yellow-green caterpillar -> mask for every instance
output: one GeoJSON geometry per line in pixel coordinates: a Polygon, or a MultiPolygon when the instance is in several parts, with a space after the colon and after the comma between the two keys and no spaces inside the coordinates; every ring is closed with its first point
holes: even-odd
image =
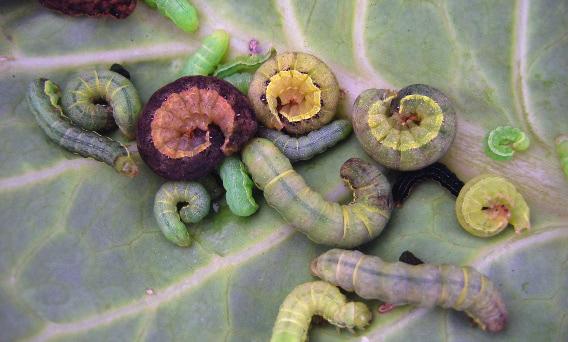
{"type": "Polygon", "coordinates": [[[522,151],[527,150],[530,144],[530,140],[526,134],[519,129],[508,126],[500,126],[492,130],[487,136],[485,150],[486,155],[495,160],[499,160],[503,161],[512,159],[515,152],[518,151],[522,151]]]}
{"type": "Polygon", "coordinates": [[[562,169],[567,180],[568,180],[568,135],[564,134],[557,136],[555,143],[556,141],[556,149],[560,162],[562,169]]]}
{"type": "Polygon", "coordinates": [[[229,37],[228,33],[222,30],[216,30],[210,35],[204,38],[202,45],[195,53],[191,55],[187,61],[185,66],[181,72],[181,76],[185,76],[202,75],[207,76],[214,72],[215,69],[222,59],[227,51],[229,46],[229,37]]]}
{"type": "Polygon", "coordinates": [[[226,191],[226,201],[232,213],[236,215],[245,217],[254,214],[258,209],[258,205],[255,201],[252,195],[252,191],[254,184],[248,175],[246,168],[242,161],[236,157],[232,156],[230,157],[226,157],[219,168],[219,173],[226,191]]]}
{"type": "Polygon", "coordinates": [[[348,137],[352,130],[351,122],[345,120],[336,120],[319,129],[311,132],[306,135],[298,137],[292,137],[280,131],[264,128],[259,128],[258,135],[272,141],[289,160],[293,162],[304,160],[308,160],[321,153],[348,137]]]}
{"type": "Polygon", "coordinates": [[[498,332],[505,327],[508,314],[498,289],[487,277],[470,267],[460,267],[452,265],[433,265],[429,264],[411,265],[402,262],[388,263],[375,256],[368,256],[358,251],[352,251],[337,249],[333,249],[316,258],[311,265],[312,273],[322,279],[340,287],[347,291],[353,291],[363,298],[368,299],[376,299],[396,305],[411,304],[426,307],[439,306],[466,312],[479,326],[483,330],[498,332]]]}
{"type": "Polygon", "coordinates": [[[196,31],[199,25],[199,21],[197,11],[193,5],[188,0],[144,0],[150,7],[158,10],[163,15],[170,19],[176,26],[185,31],[190,33],[196,31]]]}
{"type": "Polygon", "coordinates": [[[115,123],[126,137],[132,140],[135,136],[137,123],[141,108],[141,103],[137,92],[130,80],[118,73],[108,70],[97,69],[77,73],[71,77],[64,90],[61,104],[66,115],[77,125],[87,130],[94,131],[105,130],[115,127],[115,123]]]}
{"type": "Polygon", "coordinates": [[[181,247],[186,247],[190,245],[192,240],[184,223],[196,223],[203,219],[209,212],[211,199],[207,191],[201,184],[195,182],[166,182],[160,188],[156,194],[154,204],[154,215],[163,234],[168,240],[181,247]],[[178,204],[182,204],[178,214],[178,204]]]}
{"type": "Polygon", "coordinates": [[[248,72],[253,72],[257,69],[265,62],[276,55],[276,50],[272,48],[263,55],[243,55],[235,57],[234,59],[227,63],[217,66],[216,70],[214,71],[213,76],[224,79],[227,77],[237,73],[248,72]]]}
{"type": "Polygon", "coordinates": [[[293,168],[286,156],[269,140],[258,138],[251,140],[243,151],[243,161],[249,170],[256,185],[261,189],[268,204],[279,212],[285,220],[316,243],[351,248],[372,240],[381,233],[390,217],[392,206],[391,188],[388,181],[375,165],[356,158],[348,159],[340,168],[340,175],[353,191],[353,201],[347,205],[327,201],[318,193],[309,188],[302,177],[293,168]]]}
{"type": "Polygon", "coordinates": [[[253,77],[253,73],[247,72],[243,72],[241,73],[237,73],[223,78],[223,81],[224,80],[230,83],[237,88],[240,92],[244,94],[248,94],[249,88],[251,82],[253,77]]]}
{"type": "Polygon", "coordinates": [[[321,281],[316,281],[298,285],[286,298],[280,308],[273,330],[271,342],[302,342],[307,340],[308,331],[312,316],[317,315],[321,316],[332,324],[340,328],[348,328],[351,332],[355,328],[360,329],[364,329],[369,323],[372,318],[372,314],[366,305],[360,302],[348,302],[345,296],[334,286],[328,283],[321,281]]]}
{"type": "Polygon", "coordinates": [[[120,143],[109,138],[100,135],[95,132],[87,131],[73,125],[67,120],[58,104],[60,96],[60,92],[58,86],[54,83],[46,79],[39,79],[34,81],[30,84],[27,96],[27,102],[39,125],[51,140],[69,151],[85,157],[91,157],[112,166],[119,172],[131,177],[136,176],[138,172],[138,168],[132,159],[126,147],[120,143]]]}

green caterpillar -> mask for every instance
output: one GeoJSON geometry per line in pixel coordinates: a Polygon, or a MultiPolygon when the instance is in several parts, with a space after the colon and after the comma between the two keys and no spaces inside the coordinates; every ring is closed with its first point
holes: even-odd
{"type": "Polygon", "coordinates": [[[230,83],[237,88],[240,92],[244,94],[248,94],[250,84],[252,80],[254,74],[252,73],[247,72],[243,72],[241,73],[237,73],[223,78],[223,81],[224,80],[230,83]]]}
{"type": "Polygon", "coordinates": [[[556,141],[556,149],[560,162],[562,169],[567,180],[568,180],[568,135],[562,134],[557,137],[555,143],[556,141]]]}
{"type": "Polygon", "coordinates": [[[243,161],[249,170],[256,185],[261,189],[268,204],[279,212],[285,220],[316,243],[351,248],[371,240],[380,234],[388,221],[392,210],[392,196],[389,182],[376,166],[357,158],[348,159],[340,168],[340,175],[353,191],[353,201],[347,205],[327,201],[318,193],[309,188],[302,177],[293,168],[286,156],[269,140],[258,138],[252,140],[243,150],[243,161]]]}
{"type": "Polygon", "coordinates": [[[160,188],[155,196],[154,207],[154,215],[163,234],[170,241],[181,247],[188,247],[191,243],[191,238],[187,229],[184,223],[196,223],[203,219],[209,212],[211,201],[210,197],[207,191],[201,184],[194,182],[166,182],[160,188]],[[178,214],[177,203],[183,204],[178,214]]]}
{"type": "Polygon", "coordinates": [[[311,132],[306,135],[296,138],[288,135],[280,131],[264,128],[260,128],[258,134],[261,137],[272,141],[288,159],[293,162],[304,160],[308,160],[321,153],[348,137],[352,130],[351,122],[345,120],[336,120],[319,129],[311,132]]]}
{"type": "Polygon", "coordinates": [[[246,168],[242,161],[238,158],[233,156],[234,157],[226,157],[220,166],[219,173],[226,191],[226,201],[232,213],[236,215],[245,217],[253,214],[257,211],[259,206],[255,201],[252,195],[252,191],[254,184],[248,175],[246,168]]]}
{"type": "Polygon", "coordinates": [[[527,150],[530,144],[530,140],[526,134],[519,129],[508,126],[500,126],[492,130],[487,136],[485,150],[486,155],[493,159],[502,161],[511,160],[515,152],[527,150]]]}
{"type": "Polygon", "coordinates": [[[196,31],[199,25],[199,21],[197,11],[193,5],[188,0],[144,0],[151,8],[156,9],[163,15],[170,19],[176,26],[185,31],[190,33],[196,31]]]}
{"type": "Polygon", "coordinates": [[[30,84],[27,96],[27,102],[39,125],[51,140],[69,151],[85,157],[91,157],[114,167],[117,171],[130,177],[138,175],[138,168],[132,159],[126,147],[120,143],[109,138],[100,135],[95,132],[87,131],[72,125],[67,120],[58,104],[60,95],[59,87],[54,83],[46,79],[39,79],[34,81],[30,84]]]}
{"type": "Polygon", "coordinates": [[[227,51],[229,46],[229,37],[228,33],[222,30],[216,30],[210,35],[204,38],[202,45],[195,53],[191,55],[182,71],[181,76],[203,75],[206,76],[214,72],[215,69],[222,59],[227,51]]]}
{"type": "Polygon", "coordinates": [[[369,323],[372,318],[372,314],[366,305],[360,302],[348,302],[345,296],[334,286],[328,283],[321,281],[316,281],[298,285],[286,298],[280,308],[273,330],[271,342],[299,342],[306,341],[309,327],[313,315],[319,315],[334,325],[340,328],[348,328],[351,332],[355,328],[360,329],[364,329],[369,323]]]}
{"type": "Polygon", "coordinates": [[[227,63],[217,66],[216,70],[214,71],[213,76],[225,79],[225,78],[234,74],[246,72],[250,73],[255,71],[265,62],[276,55],[276,50],[272,48],[263,55],[243,55],[235,57],[234,59],[227,63]]]}
{"type": "Polygon", "coordinates": [[[109,129],[114,127],[116,123],[123,134],[129,139],[134,139],[136,132],[138,118],[141,110],[141,102],[134,86],[127,78],[113,71],[99,69],[80,72],[71,77],[64,90],[61,102],[64,112],[77,125],[87,130],[96,131],[109,129]]]}
{"type": "Polygon", "coordinates": [[[368,256],[358,251],[352,251],[337,249],[333,249],[316,258],[311,264],[312,273],[322,279],[340,287],[347,291],[353,291],[363,298],[368,299],[378,299],[384,302],[396,305],[411,304],[427,307],[438,306],[466,312],[479,326],[483,330],[498,332],[505,327],[508,314],[500,294],[496,287],[487,277],[470,267],[460,267],[452,265],[433,265],[427,264],[411,265],[400,262],[388,263],[375,256],[368,256]]]}

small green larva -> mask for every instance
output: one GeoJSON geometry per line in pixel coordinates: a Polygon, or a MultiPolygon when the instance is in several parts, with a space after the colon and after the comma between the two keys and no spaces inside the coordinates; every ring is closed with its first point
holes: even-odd
{"type": "Polygon", "coordinates": [[[199,20],[197,11],[193,5],[187,0],[144,0],[150,7],[158,10],[163,15],[168,18],[178,27],[184,31],[190,33],[196,31],[199,25],[199,20]]]}
{"type": "Polygon", "coordinates": [[[138,168],[132,159],[126,147],[120,143],[109,138],[100,135],[95,132],[87,131],[74,126],[68,122],[58,104],[60,95],[59,88],[56,84],[46,79],[39,79],[34,81],[30,84],[27,96],[27,102],[39,125],[51,140],[69,151],[85,157],[90,157],[108,164],[114,167],[117,171],[130,177],[138,175],[138,168]]]}
{"type": "Polygon", "coordinates": [[[292,137],[280,131],[264,128],[260,128],[257,135],[272,141],[288,159],[292,162],[303,160],[308,160],[321,153],[348,137],[352,130],[351,122],[345,120],[336,120],[319,129],[311,132],[304,136],[297,137],[292,137]]]}
{"type": "Polygon", "coordinates": [[[229,37],[228,33],[222,30],[216,30],[210,35],[204,38],[202,45],[195,53],[191,55],[187,61],[185,66],[181,72],[181,76],[187,76],[200,75],[207,76],[214,72],[215,69],[227,52],[229,45],[229,37]]]}
{"type": "Polygon", "coordinates": [[[425,307],[439,306],[466,312],[479,326],[483,330],[498,332],[505,327],[508,314],[498,289],[487,277],[470,267],[460,267],[452,265],[435,265],[429,264],[411,265],[400,262],[391,263],[385,262],[378,257],[365,255],[358,251],[352,251],[337,249],[333,249],[316,258],[311,265],[312,273],[322,279],[340,287],[347,291],[353,291],[363,298],[368,299],[378,299],[384,302],[395,305],[412,304],[425,307]]]}
{"type": "Polygon", "coordinates": [[[115,72],[108,70],[97,69],[77,73],[71,77],[64,90],[61,104],[66,115],[77,125],[87,130],[94,131],[104,130],[114,127],[116,123],[123,134],[130,139],[135,138],[136,126],[141,109],[141,101],[133,84],[125,77],[115,72]]]}
{"type": "Polygon", "coordinates": [[[205,188],[200,184],[196,182],[166,182],[160,188],[156,194],[154,204],[154,215],[163,234],[168,240],[181,247],[186,247],[190,245],[192,240],[184,223],[196,223],[203,219],[209,212],[210,208],[210,197],[205,188]],[[177,208],[178,203],[182,203],[183,205],[179,212],[177,208]]]}
{"type": "Polygon", "coordinates": [[[241,72],[243,73],[239,73],[233,74],[222,79],[230,83],[234,86],[242,93],[245,95],[248,94],[250,84],[253,77],[253,73],[247,72],[241,72]]]}
{"type": "Polygon", "coordinates": [[[568,135],[564,134],[562,134],[557,137],[555,141],[556,145],[556,149],[560,162],[562,169],[567,180],[568,180],[568,135]]]}
{"type": "Polygon", "coordinates": [[[241,160],[237,157],[232,156],[230,157],[226,157],[219,168],[219,173],[226,191],[226,201],[232,213],[236,215],[245,217],[253,214],[257,211],[259,206],[255,201],[252,195],[252,191],[254,184],[248,174],[245,166],[241,160]]]}
{"type": "Polygon", "coordinates": [[[302,177],[293,168],[286,156],[269,140],[257,138],[250,141],[243,151],[243,160],[255,183],[263,192],[267,203],[272,207],[289,223],[316,243],[349,248],[360,245],[373,239],[380,234],[388,221],[392,210],[392,196],[389,182],[376,166],[357,158],[351,158],[344,163],[340,170],[341,177],[353,191],[353,201],[347,205],[327,201],[318,193],[309,188],[302,177]]]}
{"type": "Polygon", "coordinates": [[[486,155],[495,160],[501,160],[503,161],[512,159],[515,152],[527,150],[531,142],[530,141],[527,135],[519,129],[508,126],[500,126],[492,130],[487,136],[485,144],[485,151],[486,155]]]}
{"type": "Polygon", "coordinates": [[[367,326],[372,318],[372,314],[366,305],[360,302],[348,302],[345,296],[340,292],[338,288],[328,283],[321,281],[315,281],[302,284],[296,287],[286,298],[280,307],[272,333],[271,342],[300,342],[307,341],[308,337],[308,331],[312,316],[317,315],[321,316],[332,324],[340,328],[346,328],[352,331],[356,328],[363,329],[367,326]]]}
{"type": "Polygon", "coordinates": [[[253,72],[257,69],[265,62],[276,55],[276,50],[272,48],[263,55],[243,55],[235,57],[234,59],[227,63],[217,66],[216,70],[214,71],[213,76],[225,79],[227,77],[237,73],[248,72],[253,72]]]}

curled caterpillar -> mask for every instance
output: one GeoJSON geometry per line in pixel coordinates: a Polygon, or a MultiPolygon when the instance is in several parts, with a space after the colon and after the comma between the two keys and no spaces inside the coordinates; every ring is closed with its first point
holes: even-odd
{"type": "Polygon", "coordinates": [[[114,167],[119,172],[130,177],[135,177],[138,173],[138,168],[132,159],[126,147],[120,143],[109,138],[100,135],[95,132],[87,131],[72,125],[65,117],[62,110],[58,104],[60,95],[58,86],[54,83],[46,79],[39,79],[34,81],[30,84],[27,96],[27,102],[39,125],[50,139],[67,150],[85,157],[90,157],[114,167]]]}
{"type": "Polygon", "coordinates": [[[500,126],[492,130],[487,136],[485,150],[486,155],[495,160],[511,160],[515,152],[527,150],[530,144],[530,140],[526,134],[519,129],[508,126],[500,126]]]}
{"type": "Polygon", "coordinates": [[[555,143],[556,141],[556,149],[560,162],[563,172],[567,180],[568,180],[568,135],[562,134],[557,137],[555,143]]]}
{"type": "Polygon", "coordinates": [[[240,73],[235,73],[222,79],[230,83],[234,86],[242,93],[245,95],[248,94],[250,84],[253,77],[253,74],[248,72],[244,72],[240,73]]]}
{"type": "Polygon", "coordinates": [[[184,31],[190,33],[196,31],[199,25],[199,21],[197,11],[193,5],[187,0],[144,0],[150,7],[158,10],[163,15],[168,18],[178,27],[184,31]]]}
{"type": "Polygon", "coordinates": [[[348,302],[345,296],[334,286],[328,283],[321,281],[316,281],[298,285],[285,299],[280,308],[272,333],[271,342],[300,342],[307,341],[307,336],[312,316],[317,315],[321,316],[332,324],[340,328],[348,328],[351,332],[355,328],[360,329],[364,329],[369,323],[372,318],[372,314],[366,305],[360,302],[348,302]]]}
{"type": "Polygon", "coordinates": [[[186,76],[201,75],[206,76],[211,74],[222,59],[227,51],[229,46],[229,37],[228,33],[222,30],[216,30],[210,35],[204,38],[202,45],[195,53],[191,55],[187,61],[185,66],[182,71],[181,76],[186,76]]]}
{"type": "Polygon", "coordinates": [[[316,243],[349,248],[357,246],[373,239],[380,234],[388,221],[392,210],[392,200],[390,184],[386,178],[375,165],[356,158],[349,159],[341,166],[340,173],[341,177],[353,191],[353,201],[347,205],[327,201],[318,193],[309,188],[302,177],[293,168],[286,156],[269,140],[257,138],[252,140],[243,151],[243,160],[255,183],[264,192],[264,196],[268,204],[279,212],[285,220],[316,243]]]}
{"type": "Polygon", "coordinates": [[[422,169],[402,173],[393,186],[393,198],[395,205],[400,206],[404,200],[408,197],[410,193],[416,184],[429,179],[435,180],[448,190],[455,196],[457,197],[464,184],[459,178],[444,165],[440,163],[434,163],[422,169]]]}
{"type": "Polygon", "coordinates": [[[154,215],[163,234],[168,240],[181,247],[188,247],[191,243],[191,238],[187,229],[184,223],[196,223],[203,219],[209,212],[211,199],[207,191],[201,184],[194,182],[166,182],[160,188],[155,196],[154,207],[154,215]],[[182,204],[178,214],[178,204],[182,204]]]}
{"type": "Polygon", "coordinates": [[[125,77],[113,71],[100,69],[80,72],[72,76],[64,90],[61,104],[66,115],[76,124],[84,129],[92,131],[107,130],[118,125],[119,129],[129,140],[135,137],[137,121],[141,110],[141,103],[137,92],[132,83],[125,77]]]}
{"type": "Polygon", "coordinates": [[[311,159],[316,155],[322,153],[329,148],[335,145],[340,141],[348,137],[352,130],[351,122],[345,120],[336,120],[319,129],[311,132],[304,136],[297,137],[292,137],[280,131],[264,128],[259,128],[258,135],[272,141],[288,159],[293,162],[311,159]]]}
{"type": "Polygon", "coordinates": [[[316,258],[311,264],[312,273],[322,279],[340,287],[347,291],[353,291],[363,298],[368,299],[376,299],[396,305],[412,304],[425,307],[439,306],[466,312],[479,326],[483,330],[498,332],[505,327],[507,319],[507,311],[499,292],[493,283],[487,277],[470,267],[460,267],[452,265],[438,265],[424,264],[414,266],[399,262],[391,263],[385,262],[378,257],[365,255],[358,251],[352,251],[337,249],[333,249],[316,258]]]}
{"type": "Polygon", "coordinates": [[[254,184],[248,174],[245,166],[239,158],[233,156],[229,157],[226,157],[220,166],[219,170],[219,174],[223,182],[223,185],[226,191],[226,201],[232,213],[236,215],[245,217],[253,214],[257,211],[259,206],[255,201],[252,195],[252,191],[254,184]]]}
{"type": "Polygon", "coordinates": [[[276,50],[272,48],[263,55],[243,55],[235,57],[234,59],[227,63],[217,66],[216,70],[214,71],[213,76],[221,78],[225,78],[232,75],[237,73],[248,72],[253,72],[257,69],[265,62],[276,55],[276,50]]]}

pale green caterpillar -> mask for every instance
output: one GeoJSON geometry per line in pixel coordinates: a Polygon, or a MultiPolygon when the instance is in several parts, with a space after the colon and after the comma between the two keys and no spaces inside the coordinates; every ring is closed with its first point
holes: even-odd
{"type": "Polygon", "coordinates": [[[252,195],[252,191],[254,184],[248,174],[245,166],[241,160],[237,157],[232,156],[230,157],[226,157],[220,166],[219,173],[226,191],[226,201],[232,213],[236,215],[245,217],[253,214],[257,211],[259,206],[255,201],[252,195]]]}
{"type": "Polygon", "coordinates": [[[272,48],[263,55],[244,55],[238,56],[229,62],[218,66],[213,74],[213,76],[220,78],[225,78],[232,75],[237,73],[248,72],[253,72],[257,69],[265,62],[276,55],[276,50],[272,48]]]}
{"type": "Polygon", "coordinates": [[[515,152],[518,151],[522,151],[527,150],[530,144],[530,140],[526,134],[519,129],[508,126],[500,126],[492,130],[487,136],[485,150],[486,155],[495,160],[499,160],[503,161],[512,159],[515,152]]]}
{"type": "Polygon", "coordinates": [[[30,84],[27,96],[27,101],[34,116],[39,125],[51,140],[69,151],[85,157],[91,157],[114,167],[117,171],[130,177],[138,175],[138,168],[132,159],[126,147],[120,143],[109,138],[98,134],[94,132],[84,130],[69,123],[58,104],[60,96],[60,92],[58,86],[54,83],[46,79],[39,79],[34,81],[30,84]]]}
{"type": "Polygon", "coordinates": [[[557,136],[555,143],[556,141],[556,149],[560,162],[562,169],[567,180],[568,180],[568,135],[564,134],[557,136]]]}
{"type": "Polygon", "coordinates": [[[240,73],[233,74],[222,79],[230,83],[237,88],[240,92],[244,94],[248,94],[250,84],[254,75],[253,73],[246,72],[240,73]]]}
{"type": "Polygon", "coordinates": [[[132,83],[125,77],[115,72],[108,70],[98,69],[80,72],[72,76],[64,90],[61,104],[66,115],[77,125],[87,130],[93,131],[106,130],[115,127],[115,122],[123,134],[129,139],[134,139],[141,108],[141,103],[137,92],[132,83]]]}
{"type": "Polygon", "coordinates": [[[340,287],[347,291],[353,291],[363,298],[368,299],[378,299],[384,302],[396,305],[412,304],[424,307],[440,306],[466,312],[479,326],[483,330],[498,332],[505,327],[508,314],[498,289],[487,277],[470,267],[460,267],[452,265],[433,265],[429,264],[411,265],[402,262],[388,263],[375,256],[368,256],[358,251],[352,251],[337,249],[333,249],[316,258],[311,265],[311,272],[322,279],[340,287]]]}
{"type": "Polygon", "coordinates": [[[214,72],[215,69],[222,59],[227,51],[229,46],[229,37],[228,33],[222,30],[216,30],[210,35],[204,38],[202,45],[195,53],[191,55],[187,61],[185,66],[182,71],[182,76],[203,75],[207,76],[214,72]]]}
{"type": "Polygon", "coordinates": [[[163,15],[170,19],[176,26],[185,31],[190,33],[196,31],[199,25],[199,21],[197,11],[193,5],[187,0],[144,0],[150,7],[158,10],[163,15]]]}
{"type": "Polygon", "coordinates": [[[316,243],[349,248],[357,246],[373,239],[380,234],[388,221],[392,210],[392,196],[389,182],[376,166],[357,158],[348,159],[340,168],[340,175],[353,192],[353,201],[347,205],[327,201],[318,193],[309,188],[302,177],[293,168],[286,156],[269,140],[257,138],[250,141],[243,151],[243,161],[249,170],[256,185],[261,189],[268,204],[279,212],[285,220],[316,243]]]}
{"type": "Polygon", "coordinates": [[[194,182],[166,182],[160,188],[155,196],[154,207],[154,215],[163,234],[168,240],[181,247],[188,247],[191,243],[191,238],[187,229],[184,223],[196,223],[203,219],[209,212],[211,199],[207,191],[201,184],[194,182]],[[178,206],[181,202],[182,206],[178,213],[178,206]]]}
{"type": "Polygon", "coordinates": [[[298,137],[292,137],[280,131],[269,129],[263,127],[259,129],[258,134],[261,137],[272,141],[288,159],[292,162],[311,159],[316,155],[322,153],[329,148],[335,145],[340,141],[348,137],[352,130],[352,126],[350,122],[346,120],[336,120],[319,129],[311,132],[306,135],[298,137]]]}
{"type": "Polygon", "coordinates": [[[317,315],[321,316],[332,324],[340,328],[346,328],[353,332],[353,328],[363,329],[367,326],[372,318],[372,314],[366,305],[360,302],[348,302],[345,296],[334,286],[328,283],[321,281],[316,281],[298,285],[285,299],[280,308],[273,330],[271,342],[300,342],[307,341],[308,337],[308,331],[312,316],[317,315]]]}

